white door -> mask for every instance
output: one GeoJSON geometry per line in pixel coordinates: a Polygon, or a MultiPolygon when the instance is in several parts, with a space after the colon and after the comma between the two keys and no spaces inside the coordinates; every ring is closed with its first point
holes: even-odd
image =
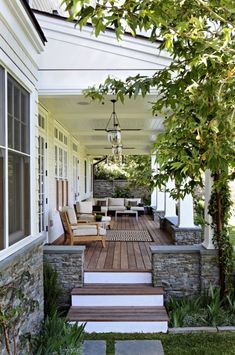
{"type": "Polygon", "coordinates": [[[45,137],[40,134],[38,138],[38,221],[39,231],[40,233],[45,232],[43,233],[47,234],[48,228],[48,224],[47,220],[48,214],[47,212],[48,208],[48,201],[46,195],[47,190],[46,187],[46,177],[47,173],[46,166],[46,144],[45,137]]]}

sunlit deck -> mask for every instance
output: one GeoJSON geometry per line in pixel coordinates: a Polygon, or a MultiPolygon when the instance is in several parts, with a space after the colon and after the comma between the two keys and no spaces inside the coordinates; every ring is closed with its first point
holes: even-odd
{"type": "Polygon", "coordinates": [[[89,243],[86,245],[85,258],[85,271],[151,271],[151,255],[149,245],[167,245],[172,244],[170,237],[164,232],[160,230],[158,225],[147,214],[139,217],[137,222],[134,217],[127,216],[120,216],[116,222],[112,216],[111,229],[116,230],[147,230],[151,236],[153,241],[151,242],[129,242],[106,241],[106,248],[102,248],[101,242],[89,243]]]}

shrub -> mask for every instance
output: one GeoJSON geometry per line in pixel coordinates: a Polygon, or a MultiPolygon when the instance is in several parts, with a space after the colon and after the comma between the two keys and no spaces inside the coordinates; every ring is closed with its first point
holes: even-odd
{"type": "Polygon", "coordinates": [[[115,190],[112,196],[112,197],[117,198],[126,198],[130,197],[130,190],[129,188],[119,187],[115,187],[115,190]]]}
{"type": "Polygon", "coordinates": [[[61,297],[63,293],[63,289],[60,284],[58,280],[58,275],[57,273],[50,264],[46,263],[44,263],[43,271],[44,281],[44,316],[50,316],[54,315],[57,311],[59,306],[59,302],[61,297]]]}
{"type": "Polygon", "coordinates": [[[167,306],[168,312],[170,319],[169,325],[172,327],[206,326],[216,326],[235,325],[235,290],[233,290],[226,296],[224,300],[220,300],[220,290],[217,288],[210,287],[206,292],[197,298],[169,299],[167,306]]]}
{"type": "Polygon", "coordinates": [[[43,324],[41,333],[38,338],[34,339],[34,348],[36,349],[34,352],[35,355],[41,355],[62,354],[77,355],[82,354],[81,349],[81,345],[83,338],[85,324],[78,326],[77,323],[72,325],[67,322],[64,318],[60,318],[56,311],[56,313],[50,317],[47,316],[43,324]]]}

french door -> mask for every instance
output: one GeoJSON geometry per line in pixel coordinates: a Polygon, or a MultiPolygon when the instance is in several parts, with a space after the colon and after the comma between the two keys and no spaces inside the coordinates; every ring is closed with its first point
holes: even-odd
{"type": "Polygon", "coordinates": [[[47,173],[46,166],[46,143],[45,138],[46,137],[41,134],[39,134],[38,139],[38,224],[39,232],[42,233],[44,232],[46,234],[48,230],[47,211],[48,202],[47,199],[46,195],[47,191],[46,186],[46,177],[47,173]]]}

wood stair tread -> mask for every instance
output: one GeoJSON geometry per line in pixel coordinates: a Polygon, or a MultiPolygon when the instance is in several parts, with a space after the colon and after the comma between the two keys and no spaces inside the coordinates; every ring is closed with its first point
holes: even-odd
{"type": "Polygon", "coordinates": [[[84,287],[80,288],[75,288],[71,291],[71,295],[163,295],[163,291],[162,287],[154,287],[150,284],[85,284],[84,287]]]}
{"type": "Polygon", "coordinates": [[[73,306],[70,309],[66,318],[71,321],[90,321],[105,322],[109,321],[122,322],[137,322],[168,321],[169,319],[165,307],[131,307],[95,307],[77,307],[73,306]]]}

